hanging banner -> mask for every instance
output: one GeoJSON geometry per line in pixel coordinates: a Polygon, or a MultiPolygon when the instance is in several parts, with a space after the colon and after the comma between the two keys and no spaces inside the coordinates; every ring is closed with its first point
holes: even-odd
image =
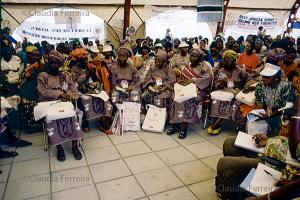
{"type": "Polygon", "coordinates": [[[240,35],[245,37],[250,34],[255,35],[257,35],[258,31],[258,27],[262,26],[266,31],[266,35],[270,35],[274,37],[282,32],[282,28],[279,24],[279,20],[270,14],[266,12],[258,12],[254,11],[248,13],[244,15],[239,15],[237,18],[232,21],[225,21],[226,28],[225,37],[232,36],[237,39],[240,35]]]}
{"type": "Polygon", "coordinates": [[[28,18],[14,31],[13,36],[17,41],[23,40],[25,36],[29,41],[33,43],[38,42],[45,40],[52,44],[55,44],[71,40],[75,38],[81,39],[85,37],[89,37],[89,40],[95,41],[95,39],[103,40],[105,39],[104,20],[92,14],[87,11],[81,10],[65,7],[55,8],[47,10],[36,12],[32,16],[28,18]]]}
{"type": "Polygon", "coordinates": [[[41,41],[45,40],[52,44],[54,44],[62,42],[69,41],[75,38],[79,38],[88,37],[89,40],[102,39],[104,38],[103,24],[74,24],[73,27],[65,24],[46,24],[48,23],[39,24],[35,22],[27,22],[25,21],[17,28],[16,33],[22,38],[26,37],[29,41],[34,42],[41,41]]]}
{"type": "Polygon", "coordinates": [[[276,29],[278,25],[278,21],[277,18],[271,17],[254,17],[242,15],[240,15],[238,19],[238,21],[237,26],[242,29],[250,30],[254,30],[257,32],[258,27],[260,26],[264,27],[264,29],[274,30],[276,29]]]}

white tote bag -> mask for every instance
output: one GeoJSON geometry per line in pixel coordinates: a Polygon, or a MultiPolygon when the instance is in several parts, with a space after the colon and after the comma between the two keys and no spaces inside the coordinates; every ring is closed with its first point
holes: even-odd
{"type": "Polygon", "coordinates": [[[264,120],[256,120],[258,121],[249,122],[248,120],[247,125],[247,130],[248,134],[252,135],[261,134],[267,134],[267,132],[269,128],[269,127],[268,123],[264,120]]]}
{"type": "Polygon", "coordinates": [[[140,123],[140,117],[141,105],[140,103],[132,102],[123,102],[122,107],[123,111],[124,125],[124,131],[139,131],[141,130],[140,123]]]}
{"type": "Polygon", "coordinates": [[[235,99],[242,103],[244,103],[244,104],[252,106],[255,105],[255,99],[256,101],[255,95],[255,91],[254,91],[247,93],[243,93],[241,90],[235,97],[235,99]]]}
{"type": "Polygon", "coordinates": [[[157,132],[161,133],[163,132],[167,116],[167,113],[166,108],[160,108],[153,105],[147,105],[148,108],[146,116],[143,124],[142,127],[143,130],[151,132],[157,132]]]}
{"type": "Polygon", "coordinates": [[[60,103],[51,104],[48,109],[46,119],[48,121],[55,120],[72,117],[76,116],[76,113],[73,104],[70,102],[58,102],[60,103]]]}
{"type": "Polygon", "coordinates": [[[185,86],[181,85],[177,83],[174,86],[175,95],[174,100],[175,102],[182,103],[184,101],[197,97],[197,88],[195,84],[193,83],[191,83],[185,86]]]}

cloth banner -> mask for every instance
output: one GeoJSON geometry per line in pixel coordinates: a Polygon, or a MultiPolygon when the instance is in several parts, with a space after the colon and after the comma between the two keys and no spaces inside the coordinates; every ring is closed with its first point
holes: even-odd
{"type": "Polygon", "coordinates": [[[197,20],[199,22],[220,22],[222,21],[223,9],[223,0],[198,0],[197,5],[197,13],[198,11],[197,20]]]}
{"type": "Polygon", "coordinates": [[[91,40],[100,39],[98,38],[104,39],[104,34],[103,25],[99,24],[77,24],[77,27],[74,29],[67,28],[67,24],[54,24],[46,23],[38,24],[40,23],[30,22],[24,21],[17,29],[17,34],[21,37],[26,37],[30,41],[34,42],[39,41],[46,40],[50,43],[54,44],[58,43],[72,40],[74,38],[80,38],[87,37],[91,40]]]}

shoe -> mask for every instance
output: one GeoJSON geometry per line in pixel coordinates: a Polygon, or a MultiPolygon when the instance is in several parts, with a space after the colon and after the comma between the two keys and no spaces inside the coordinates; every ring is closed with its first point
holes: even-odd
{"type": "Polygon", "coordinates": [[[82,155],[78,148],[76,147],[77,148],[72,148],[72,151],[76,160],[81,160],[82,159],[82,155]]]}
{"type": "Polygon", "coordinates": [[[10,158],[14,157],[18,155],[18,153],[13,151],[1,151],[0,155],[0,159],[3,159],[10,158]]]}
{"type": "Polygon", "coordinates": [[[27,141],[18,139],[19,140],[17,140],[13,142],[8,144],[9,146],[14,147],[25,147],[33,145],[32,144],[32,143],[27,141]]]}
{"type": "Polygon", "coordinates": [[[180,131],[181,130],[179,130],[176,128],[173,127],[167,131],[167,135],[171,135],[176,133],[180,131]]]}
{"type": "Polygon", "coordinates": [[[182,131],[181,130],[178,136],[179,139],[183,139],[186,138],[186,132],[182,131]]]}
{"type": "Polygon", "coordinates": [[[207,131],[208,131],[208,133],[212,135],[216,135],[220,134],[221,130],[221,128],[215,129],[213,130],[210,126],[207,131]]]}
{"type": "Polygon", "coordinates": [[[90,132],[90,128],[83,128],[82,130],[86,133],[90,132]]]}
{"type": "Polygon", "coordinates": [[[109,130],[107,130],[101,127],[99,127],[99,130],[109,135],[113,134],[112,130],[107,129],[109,130]]]}
{"type": "Polygon", "coordinates": [[[65,155],[64,151],[57,151],[57,160],[61,162],[65,161],[66,158],[65,155]]]}

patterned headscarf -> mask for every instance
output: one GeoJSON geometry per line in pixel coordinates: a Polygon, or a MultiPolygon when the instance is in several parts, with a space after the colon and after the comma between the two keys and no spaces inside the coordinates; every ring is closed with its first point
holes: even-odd
{"type": "Polygon", "coordinates": [[[62,65],[64,63],[65,59],[63,55],[57,51],[51,51],[49,55],[49,60],[55,59],[58,60],[62,65]]]}
{"type": "Polygon", "coordinates": [[[156,55],[156,56],[160,58],[161,58],[165,63],[168,59],[166,51],[159,49],[156,55]]]}
{"type": "Polygon", "coordinates": [[[224,51],[222,55],[223,59],[224,59],[228,58],[232,60],[237,60],[238,56],[238,55],[235,51],[231,50],[228,50],[224,51]]]}
{"type": "Polygon", "coordinates": [[[34,51],[37,51],[38,50],[37,47],[33,46],[27,46],[25,51],[27,52],[25,53],[30,53],[34,51]]]}
{"type": "Polygon", "coordinates": [[[79,58],[84,58],[88,56],[88,53],[85,49],[81,48],[77,48],[71,52],[69,56],[73,59],[77,59],[77,58],[81,59],[79,58]]]}
{"type": "Polygon", "coordinates": [[[123,52],[127,54],[128,57],[131,57],[133,55],[132,51],[130,47],[126,45],[121,46],[118,50],[117,53],[123,52]]]}
{"type": "Polygon", "coordinates": [[[190,54],[195,54],[199,57],[201,57],[205,56],[205,54],[202,50],[197,48],[194,48],[190,50],[190,54]]]}

